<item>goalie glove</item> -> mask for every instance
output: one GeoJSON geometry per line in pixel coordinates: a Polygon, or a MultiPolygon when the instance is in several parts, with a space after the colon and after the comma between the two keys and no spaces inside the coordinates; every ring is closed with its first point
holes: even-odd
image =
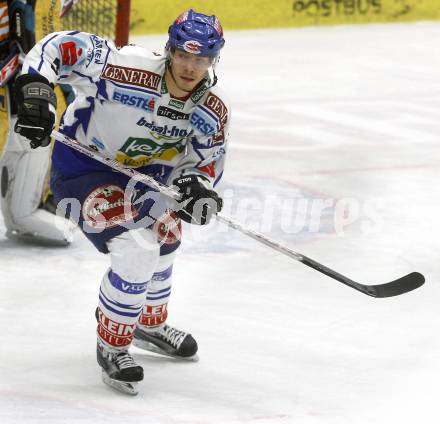
{"type": "Polygon", "coordinates": [[[181,200],[179,204],[180,209],[176,211],[176,215],[184,221],[191,224],[204,225],[208,224],[214,215],[221,211],[223,204],[222,200],[215,191],[208,188],[206,186],[203,182],[205,178],[194,175],[188,175],[174,180],[173,184],[179,191],[181,195],[181,200]]]}
{"type": "Polygon", "coordinates": [[[23,74],[16,79],[14,88],[17,107],[17,120],[14,130],[21,135],[29,139],[32,149],[40,146],[44,147],[50,144],[50,135],[53,129],[55,123],[56,103],[56,96],[51,86],[46,78],[40,75],[23,74]]]}

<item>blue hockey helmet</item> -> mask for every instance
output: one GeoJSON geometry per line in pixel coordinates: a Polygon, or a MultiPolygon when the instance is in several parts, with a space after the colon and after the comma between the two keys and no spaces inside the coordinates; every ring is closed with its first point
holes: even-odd
{"type": "Polygon", "coordinates": [[[220,22],[216,16],[208,16],[189,9],[180,15],[169,28],[169,37],[166,48],[169,49],[176,49],[185,51],[189,53],[216,58],[225,42],[223,35],[223,30],[220,22]]]}

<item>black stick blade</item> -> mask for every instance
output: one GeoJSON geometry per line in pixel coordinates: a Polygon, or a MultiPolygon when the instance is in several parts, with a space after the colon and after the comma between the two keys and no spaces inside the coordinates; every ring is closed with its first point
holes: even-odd
{"type": "Polygon", "coordinates": [[[367,295],[378,298],[383,298],[397,296],[411,291],[416,289],[424,284],[425,280],[424,276],[418,272],[414,272],[388,283],[376,285],[369,285],[356,282],[316,261],[302,254],[299,260],[304,264],[346,285],[367,295]]]}
{"type": "Polygon", "coordinates": [[[358,289],[368,295],[379,298],[383,298],[397,296],[409,292],[418,288],[424,284],[425,280],[424,276],[416,271],[405,276],[388,283],[381,284],[377,285],[359,285],[358,289]]]}

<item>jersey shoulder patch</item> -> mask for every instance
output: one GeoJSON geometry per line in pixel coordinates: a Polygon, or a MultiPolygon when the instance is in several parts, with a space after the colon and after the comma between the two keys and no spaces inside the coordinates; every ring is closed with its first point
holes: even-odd
{"type": "Polygon", "coordinates": [[[72,67],[81,65],[85,63],[87,59],[87,55],[88,47],[84,40],[77,37],[66,34],[60,37],[55,38],[52,43],[57,49],[61,67],[65,69],[71,69],[72,67]]]}
{"type": "Polygon", "coordinates": [[[224,96],[221,95],[218,90],[210,89],[197,105],[191,114],[190,123],[196,134],[208,136],[223,132],[229,120],[229,106],[227,101],[224,96]]]}

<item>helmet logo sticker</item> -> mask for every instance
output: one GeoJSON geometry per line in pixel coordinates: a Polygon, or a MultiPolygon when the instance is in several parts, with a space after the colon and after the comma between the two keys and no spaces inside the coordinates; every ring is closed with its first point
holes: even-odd
{"type": "Polygon", "coordinates": [[[202,44],[195,40],[188,40],[190,41],[186,41],[183,45],[183,48],[186,52],[194,54],[200,54],[202,49],[202,44]]]}
{"type": "Polygon", "coordinates": [[[221,25],[220,22],[217,17],[216,17],[214,21],[213,26],[217,32],[220,36],[223,36],[223,30],[221,25]]]}
{"type": "Polygon", "coordinates": [[[189,10],[184,12],[176,19],[175,24],[179,25],[180,24],[188,19],[189,10]]]}

